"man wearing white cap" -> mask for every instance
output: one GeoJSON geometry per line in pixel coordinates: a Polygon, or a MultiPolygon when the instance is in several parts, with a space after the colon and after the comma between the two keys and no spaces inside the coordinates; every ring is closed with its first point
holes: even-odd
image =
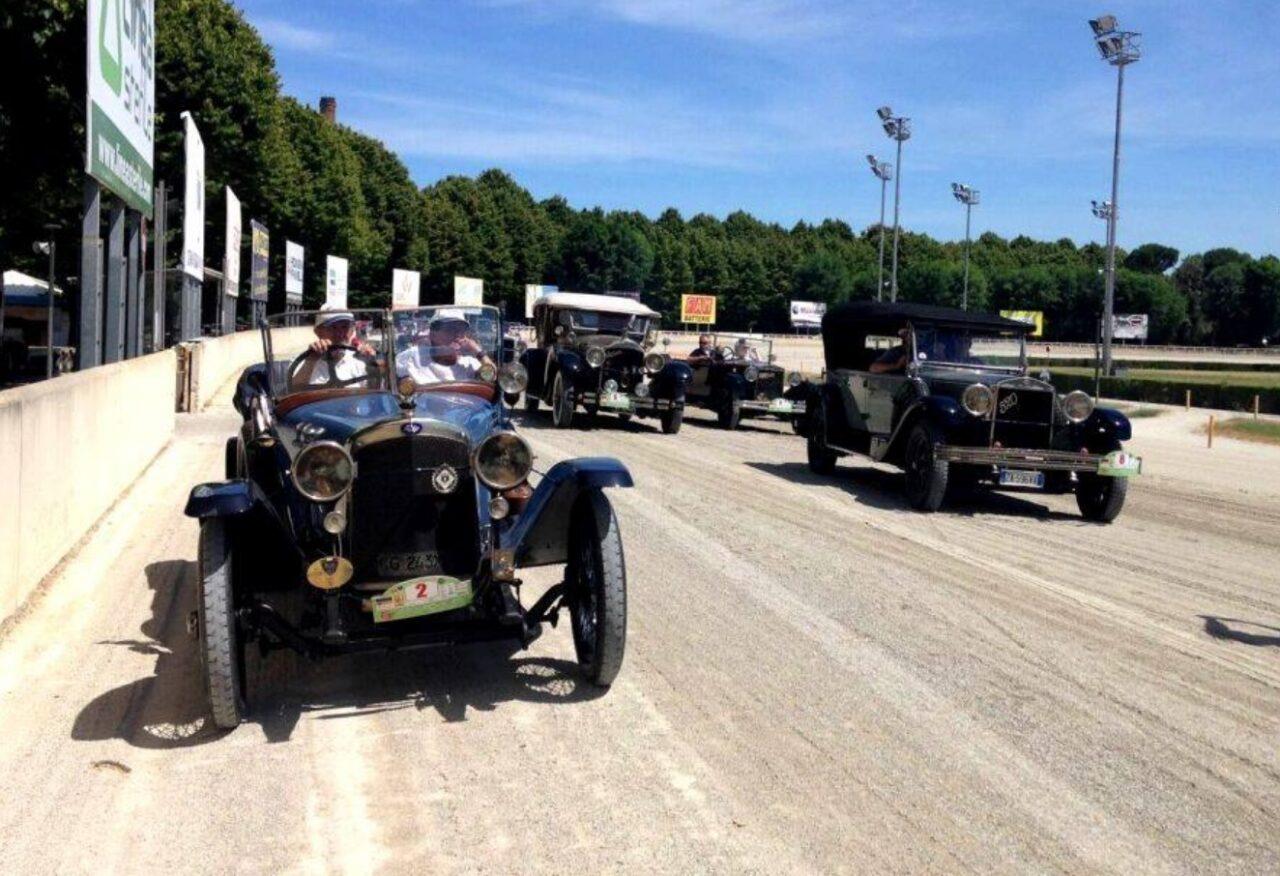
{"type": "Polygon", "coordinates": [[[343,309],[324,305],[317,317],[314,331],[317,337],[310,345],[308,352],[291,379],[292,386],[354,385],[367,376],[369,364],[366,360],[377,355],[373,347],[357,338],[354,314],[343,309]],[[336,345],[339,349],[331,350],[336,345]]]}
{"type": "Polygon", "coordinates": [[[442,308],[431,317],[427,335],[396,356],[397,375],[412,377],[416,383],[421,384],[474,380],[482,366],[490,361],[480,345],[470,334],[470,326],[462,311],[454,308],[442,308]]]}

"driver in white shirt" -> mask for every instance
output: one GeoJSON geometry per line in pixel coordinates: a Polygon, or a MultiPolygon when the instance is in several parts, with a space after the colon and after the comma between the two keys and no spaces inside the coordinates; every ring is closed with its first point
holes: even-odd
{"type": "Polygon", "coordinates": [[[454,309],[442,309],[432,318],[426,336],[396,356],[397,375],[411,377],[419,385],[436,383],[475,380],[482,366],[491,362],[481,346],[470,334],[470,326],[462,312],[454,309]]]}
{"type": "Polygon", "coordinates": [[[367,377],[369,365],[362,357],[371,357],[376,355],[374,348],[357,338],[355,319],[351,312],[327,306],[322,307],[316,319],[314,330],[316,338],[310,345],[306,356],[292,377],[293,386],[322,386],[330,384],[332,371],[332,380],[339,382],[354,381],[367,377]],[[328,351],[334,344],[356,348],[337,351],[338,355],[330,355],[328,351]]]}

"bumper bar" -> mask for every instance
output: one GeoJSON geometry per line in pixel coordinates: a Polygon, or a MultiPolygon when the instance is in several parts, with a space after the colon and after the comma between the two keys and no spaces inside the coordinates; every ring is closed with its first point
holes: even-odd
{"type": "Polygon", "coordinates": [[[1013,469],[1023,469],[1047,471],[1097,472],[1106,457],[1102,455],[1065,451],[994,448],[941,445],[934,450],[938,459],[965,464],[990,465],[1013,469]]]}

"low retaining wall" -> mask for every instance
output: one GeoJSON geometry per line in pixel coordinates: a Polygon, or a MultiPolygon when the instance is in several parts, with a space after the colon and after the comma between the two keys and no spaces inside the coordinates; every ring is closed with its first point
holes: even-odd
{"type": "MultiPolygon", "coordinates": [[[[254,330],[194,341],[181,345],[185,358],[184,381],[177,386],[178,409],[184,411],[202,411],[229,382],[237,378],[246,366],[263,361],[264,353],[261,332],[254,330]]],[[[313,329],[306,327],[273,330],[273,353],[277,359],[296,355],[315,337],[313,329]]]]}
{"type": "Polygon", "coordinates": [[[11,615],[161,451],[173,434],[175,419],[173,393],[177,375],[177,356],[170,350],[0,392],[0,622],[11,615]]]}

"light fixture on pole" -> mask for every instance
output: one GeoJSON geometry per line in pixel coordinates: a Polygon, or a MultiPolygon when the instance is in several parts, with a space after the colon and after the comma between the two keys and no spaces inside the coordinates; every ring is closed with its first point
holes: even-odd
{"type": "Polygon", "coordinates": [[[1102,60],[1118,69],[1111,195],[1110,202],[1103,202],[1107,207],[1107,262],[1103,314],[1103,373],[1110,377],[1112,361],[1111,351],[1113,330],[1112,320],[1114,305],[1116,228],[1118,216],[1118,187],[1124,68],[1140,59],[1140,33],[1119,30],[1115,16],[1105,15],[1089,21],[1102,60]]]}
{"type": "Polygon", "coordinates": [[[881,180],[880,218],[879,223],[879,240],[878,279],[876,301],[882,300],[884,285],[884,256],[885,234],[885,201],[886,189],[888,180],[893,178],[893,165],[887,162],[878,161],[873,155],[867,153],[866,158],[874,175],[881,180]]]}
{"type": "Polygon", "coordinates": [[[900,205],[900,190],[902,151],[902,143],[911,137],[911,122],[909,118],[894,115],[892,110],[888,105],[879,107],[876,111],[886,135],[897,142],[897,173],[895,177],[894,228],[891,278],[890,300],[896,302],[898,289],[897,274],[900,227],[899,223],[900,205]]]}
{"type": "MultiPolygon", "coordinates": [[[[46,379],[51,378],[53,374],[54,342],[53,338],[54,326],[54,281],[56,257],[56,242],[51,238],[47,241],[41,241],[33,243],[32,247],[35,254],[44,254],[49,256],[47,280],[47,304],[46,371],[46,379]]],[[[54,231],[59,226],[53,225],[46,225],[46,230],[54,231]]]]}
{"type": "Polygon", "coordinates": [[[967,185],[953,182],[952,186],[953,196],[966,207],[965,258],[962,309],[967,309],[969,277],[970,245],[971,213],[972,207],[980,202],[980,192],[967,185]]]}

